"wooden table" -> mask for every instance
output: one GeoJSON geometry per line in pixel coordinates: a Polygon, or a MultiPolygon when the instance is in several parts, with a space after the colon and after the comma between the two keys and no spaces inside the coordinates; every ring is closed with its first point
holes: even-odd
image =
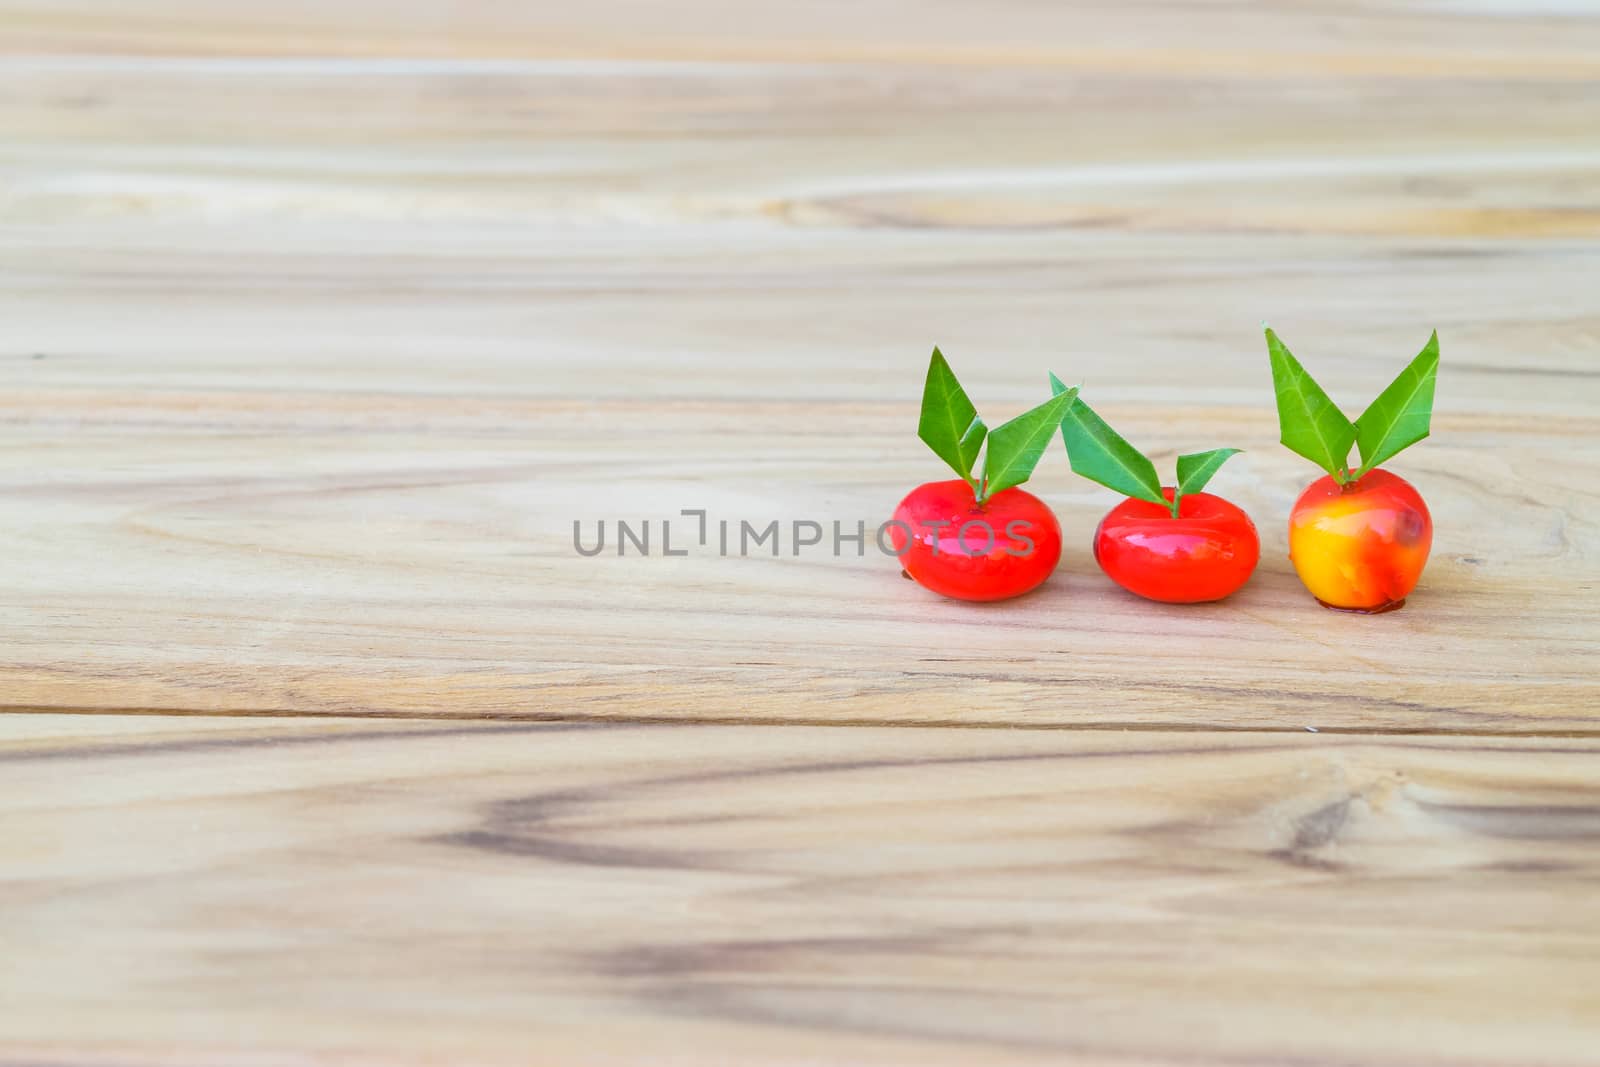
{"type": "Polygon", "coordinates": [[[0,1064],[1561,1064],[1600,1063],[1600,489],[1600,19],[1587,4],[1498,0],[1275,4],[1031,3],[592,4],[0,1],[0,916],[0,1064]],[[1168,469],[1176,452],[1242,446],[1214,486],[1256,515],[1265,555],[1252,585],[1222,605],[1167,609],[1123,595],[1092,564],[1089,533],[1114,496],[1072,476],[1057,444],[1034,481],[1068,531],[1062,570],[1036,595],[986,608],[934,600],[870,546],[791,550],[793,521],[874,525],[940,465],[913,436],[923,367],[938,342],[992,422],[1040,401],[1053,368],[1168,469]],[[1285,558],[1286,510],[1313,471],[1278,445],[1260,320],[1267,319],[1354,411],[1438,328],[1444,353],[1433,438],[1393,464],[1426,494],[1438,526],[1431,565],[1407,609],[1375,619],[1325,613],[1302,592],[1285,558]],[[652,554],[576,553],[572,525],[652,523],[652,554]],[[780,554],[716,551],[718,521],[782,524],[780,554]],[[662,555],[662,520],[688,555],[662,555]]]}

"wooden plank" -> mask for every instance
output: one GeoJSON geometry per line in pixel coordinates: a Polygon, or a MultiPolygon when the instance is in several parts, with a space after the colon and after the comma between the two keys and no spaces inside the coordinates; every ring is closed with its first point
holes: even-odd
{"type": "Polygon", "coordinates": [[[787,728],[5,716],[0,729],[0,1063],[551,1063],[1594,1064],[1600,1058],[1600,801],[1594,740],[1343,737],[1233,733],[787,728]]]}
{"type": "Polygon", "coordinates": [[[455,5],[294,4],[265,15],[243,4],[0,4],[0,501],[0,706],[33,708],[1047,725],[1119,723],[1539,732],[1592,730],[1600,682],[1593,562],[1600,547],[1600,320],[1592,300],[1600,217],[1600,19],[1435,5],[1256,5],[1158,18],[1142,5],[990,5],[970,34],[958,16],[895,3],[771,10],[735,28],[719,4],[591,6],[569,13],[455,5]],[[1058,450],[1036,480],[1069,532],[1063,570],[1039,595],[979,610],[929,599],[877,555],[788,554],[792,521],[877,525],[906,490],[940,471],[913,436],[920,369],[932,342],[943,343],[984,410],[1000,418],[1039,400],[1047,367],[1084,384],[1165,469],[1177,452],[1227,443],[1246,448],[1216,484],[1258,518],[1266,558],[1248,591],[1225,605],[1177,611],[1131,600],[1098,575],[1088,538],[1112,496],[1071,477],[1058,450]],[[1285,561],[1287,507],[1312,472],[1278,446],[1257,322],[1266,316],[1350,406],[1374,394],[1435,325],[1445,342],[1436,436],[1395,464],[1423,490],[1438,522],[1434,559],[1410,608],[1383,619],[1333,617],[1306,598],[1285,561]],[[660,523],[687,508],[786,529],[781,557],[662,559],[660,523]],[[654,521],[656,557],[581,559],[572,548],[573,520],[654,521]]]}
{"type": "Polygon", "coordinates": [[[1081,0],[1048,5],[998,0],[981,12],[959,6],[908,5],[907,0],[823,0],[803,5],[760,5],[736,19],[710,0],[690,0],[669,10],[645,0],[611,0],[587,5],[511,7],[487,1],[286,0],[270,9],[212,0],[151,0],[132,10],[115,0],[76,0],[66,5],[27,0],[0,0],[0,53],[219,57],[470,58],[762,62],[936,63],[945,65],[1072,66],[1111,72],[1305,76],[1381,76],[1405,79],[1527,77],[1541,80],[1594,77],[1600,38],[1592,12],[1573,0],[1378,0],[1356,6],[1316,0],[1293,4],[1243,0],[1224,9],[1183,10],[1147,1],[1081,0]]]}

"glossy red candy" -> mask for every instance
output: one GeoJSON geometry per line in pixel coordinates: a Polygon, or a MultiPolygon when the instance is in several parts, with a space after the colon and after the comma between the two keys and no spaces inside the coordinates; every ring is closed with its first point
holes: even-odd
{"type": "MultiPolygon", "coordinates": [[[[1181,499],[1179,516],[1173,517],[1170,508],[1131,497],[1111,510],[1100,523],[1094,538],[1094,556],[1106,574],[1125,589],[1149,599],[1171,603],[1190,603],[1219,600],[1239,589],[1251,575],[1259,559],[1259,539],[1253,522],[1241,509],[1220,497],[1201,492],[1187,494],[1181,499]]],[[[1170,502],[1174,491],[1166,487],[1163,493],[1170,502]]]]}
{"type": "Polygon", "coordinates": [[[1054,515],[1041,500],[1019,488],[1006,489],[977,504],[971,486],[962,478],[919,485],[901,501],[888,528],[888,538],[905,571],[921,585],[944,596],[971,601],[994,601],[1016,596],[1034,589],[1054,571],[1061,554],[1061,529],[1054,515]]]}

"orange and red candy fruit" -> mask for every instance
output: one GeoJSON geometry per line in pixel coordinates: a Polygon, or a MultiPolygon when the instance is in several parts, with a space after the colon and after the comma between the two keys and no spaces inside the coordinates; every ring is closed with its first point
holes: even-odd
{"type": "Polygon", "coordinates": [[[1318,479],[1301,494],[1291,513],[1289,529],[1290,558],[1305,587],[1324,605],[1340,609],[1375,613],[1399,608],[1418,582],[1431,548],[1433,522],[1421,495],[1407,481],[1385,470],[1377,468],[1355,482],[1341,487],[1329,475],[1318,479]]]}

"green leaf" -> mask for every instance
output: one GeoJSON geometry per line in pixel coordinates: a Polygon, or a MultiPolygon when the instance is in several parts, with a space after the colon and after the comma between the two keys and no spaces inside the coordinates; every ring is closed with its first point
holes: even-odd
{"type": "Polygon", "coordinates": [[[984,498],[1027,481],[1057,430],[1068,407],[1076,399],[1077,389],[1071,389],[1061,393],[994,429],[988,436],[988,449],[984,464],[984,498]]]}
{"type": "Polygon", "coordinates": [[[1267,328],[1265,333],[1268,344],[1280,423],[1281,442],[1288,448],[1319,465],[1342,484],[1347,480],[1349,451],[1356,438],[1356,428],[1304,369],[1271,329],[1267,328]]]}
{"type": "Polygon", "coordinates": [[[932,450],[963,478],[972,483],[971,472],[987,433],[987,428],[940,351],[935,347],[929,364],[922,401],[918,435],[932,450]]]}
{"type": "Polygon", "coordinates": [[[1439,357],[1438,340],[1436,330],[1420,353],[1356,420],[1356,439],[1363,463],[1356,477],[1362,476],[1399,452],[1429,435],[1439,357]]]}
{"type": "Polygon", "coordinates": [[[1200,453],[1181,455],[1176,460],[1177,480],[1172,508],[1174,515],[1178,514],[1179,503],[1184,495],[1201,491],[1204,487],[1227,460],[1241,451],[1235,448],[1219,448],[1200,453]]]}
{"type": "MultiPolygon", "coordinates": [[[[1169,507],[1161,489],[1159,477],[1152,462],[1117,433],[1080,399],[1074,398],[1067,410],[1061,425],[1072,469],[1076,473],[1125,495],[1169,507]]],[[[1058,398],[1067,395],[1066,387],[1051,373],[1051,385],[1058,398]]]]}

